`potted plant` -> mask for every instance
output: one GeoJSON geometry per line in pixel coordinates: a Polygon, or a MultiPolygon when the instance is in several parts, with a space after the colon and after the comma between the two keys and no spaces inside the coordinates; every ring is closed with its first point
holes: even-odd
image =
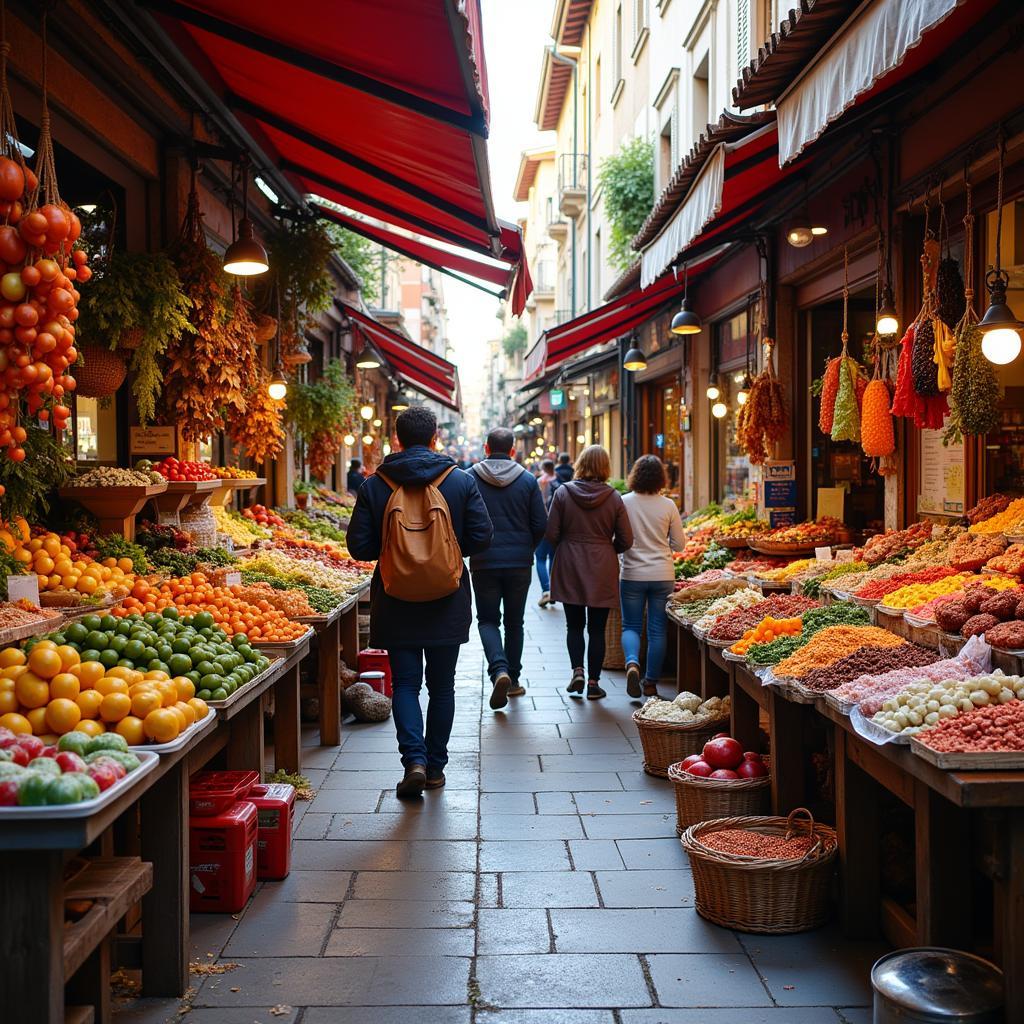
{"type": "Polygon", "coordinates": [[[131,353],[130,370],[135,374],[132,388],[142,425],[153,419],[163,376],[159,360],[164,351],[185,332],[194,332],[188,318],[193,304],[183,290],[174,264],[165,253],[132,253],[117,250],[97,271],[87,289],[83,290],[79,328],[83,341],[94,349],[102,346],[131,353]]]}
{"type": "Polygon", "coordinates": [[[297,509],[306,509],[317,489],[313,483],[299,480],[295,482],[293,489],[295,497],[296,505],[297,509]]]}

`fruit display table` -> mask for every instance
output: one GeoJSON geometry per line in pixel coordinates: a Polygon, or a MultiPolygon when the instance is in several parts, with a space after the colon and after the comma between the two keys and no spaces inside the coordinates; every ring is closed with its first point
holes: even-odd
{"type": "Polygon", "coordinates": [[[250,490],[266,485],[266,479],[262,477],[254,478],[223,478],[217,481],[217,486],[210,499],[210,504],[219,507],[231,506],[235,493],[244,493],[250,490]]]}
{"type": "Polygon", "coordinates": [[[142,896],[142,936],[118,938],[118,958],[124,964],[143,967],[143,993],[150,996],[180,996],[188,987],[189,920],[188,833],[188,777],[222,752],[229,768],[263,769],[263,695],[273,688],[275,764],[292,772],[300,768],[299,664],[309,651],[308,641],[287,658],[277,659],[257,684],[243,690],[228,710],[218,711],[218,728],[199,731],[190,742],[161,756],[158,766],[90,817],[5,821],[0,828],[0,899],[4,908],[5,927],[0,934],[0,955],[9,968],[0,974],[0,1000],[5,1007],[4,1024],[64,1024],[66,962],[89,965],[98,954],[97,969],[77,978],[69,989],[75,1003],[87,1001],[99,1009],[96,1021],[109,1021],[109,995],[96,979],[109,977],[110,953],[105,947],[103,925],[122,917],[121,902],[128,906],[142,896]],[[64,929],[63,913],[65,895],[64,864],[74,855],[99,840],[117,822],[123,826],[104,839],[104,852],[118,833],[138,838],[140,861],[105,866],[125,882],[115,888],[124,898],[108,900],[102,921],[96,916],[87,932],[64,929]],[[76,936],[69,949],[69,931],[76,936]]]}
{"type": "Polygon", "coordinates": [[[164,483],[156,483],[145,486],[82,487],[70,485],[58,489],[60,497],[78,502],[99,519],[99,531],[100,535],[119,534],[131,541],[135,536],[135,519],[148,500],[164,493],[168,485],[164,483]]]}

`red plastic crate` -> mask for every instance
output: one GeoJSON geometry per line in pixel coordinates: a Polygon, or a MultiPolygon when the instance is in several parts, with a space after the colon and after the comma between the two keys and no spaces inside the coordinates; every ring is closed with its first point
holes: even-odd
{"type": "Polygon", "coordinates": [[[386,650],[367,648],[357,653],[357,668],[359,673],[371,671],[380,671],[384,673],[384,694],[390,698],[392,694],[392,681],[390,661],[386,650]]]}
{"type": "Polygon", "coordinates": [[[256,880],[256,853],[258,818],[256,807],[251,802],[237,802],[218,815],[204,815],[190,819],[189,851],[189,876],[190,910],[201,912],[235,913],[242,909],[255,888],[256,880]]]}
{"type": "Polygon", "coordinates": [[[255,771],[203,771],[192,776],[189,785],[190,814],[194,816],[204,816],[219,815],[237,802],[246,798],[253,786],[260,782],[260,774],[255,771]]]}
{"type": "Polygon", "coordinates": [[[256,807],[258,818],[257,857],[257,878],[262,879],[283,879],[290,873],[292,823],[294,815],[295,791],[293,785],[280,783],[254,786],[247,799],[256,807]]]}

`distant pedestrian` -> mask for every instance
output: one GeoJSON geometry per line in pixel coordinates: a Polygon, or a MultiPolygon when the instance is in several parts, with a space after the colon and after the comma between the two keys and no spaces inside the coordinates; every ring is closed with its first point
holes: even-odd
{"type": "Polygon", "coordinates": [[[673,551],[681,549],[685,541],[679,510],[671,499],[660,494],[667,482],[665,467],[656,455],[643,455],[634,463],[628,479],[629,492],[623,498],[634,537],[633,546],[622,555],[620,591],[622,622],[622,645],[625,657],[627,694],[632,697],[641,697],[640,640],[646,607],[647,637],[646,663],[643,674],[643,697],[656,696],[664,658],[667,626],[666,603],[674,590],[674,570],[673,551]]]}
{"type": "Polygon", "coordinates": [[[534,551],[546,528],[547,517],[537,480],[514,459],[515,441],[513,431],[504,428],[490,430],[486,443],[486,458],[471,469],[493,524],[494,534],[490,548],[469,560],[476,603],[478,628],[486,656],[491,684],[490,707],[496,710],[505,706],[509,696],[520,696],[526,693],[521,678],[524,637],[524,615],[531,578],[534,551]],[[504,640],[501,632],[504,613],[504,640]]]}
{"type": "Polygon", "coordinates": [[[359,491],[347,534],[348,549],[355,559],[378,560],[370,587],[370,646],[387,649],[392,672],[394,721],[405,775],[395,790],[400,798],[410,798],[445,784],[444,770],[455,707],[454,679],[460,646],[467,642],[472,616],[470,584],[462,559],[488,549],[493,529],[474,477],[457,469],[453,459],[432,450],[438,425],[432,412],[416,405],[399,414],[395,426],[400,451],[389,455],[359,491]],[[426,735],[418,696],[425,677],[429,695],[426,735]]]}
{"type": "Polygon", "coordinates": [[[565,483],[573,479],[574,475],[574,469],[570,459],[570,455],[566,452],[561,452],[558,458],[558,465],[554,472],[560,483],[565,483]]]}
{"type": "Polygon", "coordinates": [[[360,459],[351,459],[347,475],[346,486],[347,491],[354,495],[359,491],[366,479],[360,459]]]}
{"type": "Polygon", "coordinates": [[[554,546],[555,554],[551,577],[551,598],[563,604],[566,618],[567,646],[573,673],[567,692],[582,696],[586,678],[588,699],[600,699],[607,695],[600,685],[600,675],[605,653],[605,632],[609,611],[619,605],[618,587],[619,565],[617,555],[632,547],[633,538],[628,517],[621,497],[607,482],[610,475],[610,459],[607,451],[598,444],[584,449],[575,463],[575,478],[556,489],[550,510],[546,538],[554,546]],[[585,652],[584,631],[588,634],[585,652]]]}
{"type": "MultiPolygon", "coordinates": [[[[550,570],[554,555],[554,551],[547,539],[543,538],[537,547],[535,553],[537,573],[542,592],[538,603],[543,609],[553,603],[550,594],[550,570]]],[[[561,482],[555,474],[555,462],[546,458],[541,465],[541,472],[538,482],[546,510],[550,509],[554,493],[561,482]]]]}

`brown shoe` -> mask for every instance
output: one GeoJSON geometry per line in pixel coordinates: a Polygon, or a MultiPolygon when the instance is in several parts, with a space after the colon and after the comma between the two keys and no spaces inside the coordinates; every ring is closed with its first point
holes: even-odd
{"type": "Polygon", "coordinates": [[[414,764],[408,768],[403,778],[396,787],[396,796],[400,799],[415,799],[420,797],[426,785],[426,771],[424,765],[414,764]]]}
{"type": "Polygon", "coordinates": [[[445,775],[442,773],[436,777],[427,777],[425,781],[425,789],[430,790],[438,789],[444,787],[446,783],[445,775]]]}
{"type": "Polygon", "coordinates": [[[507,690],[507,697],[515,697],[524,696],[526,693],[526,688],[520,683],[515,683],[511,688],[507,690]]]}

